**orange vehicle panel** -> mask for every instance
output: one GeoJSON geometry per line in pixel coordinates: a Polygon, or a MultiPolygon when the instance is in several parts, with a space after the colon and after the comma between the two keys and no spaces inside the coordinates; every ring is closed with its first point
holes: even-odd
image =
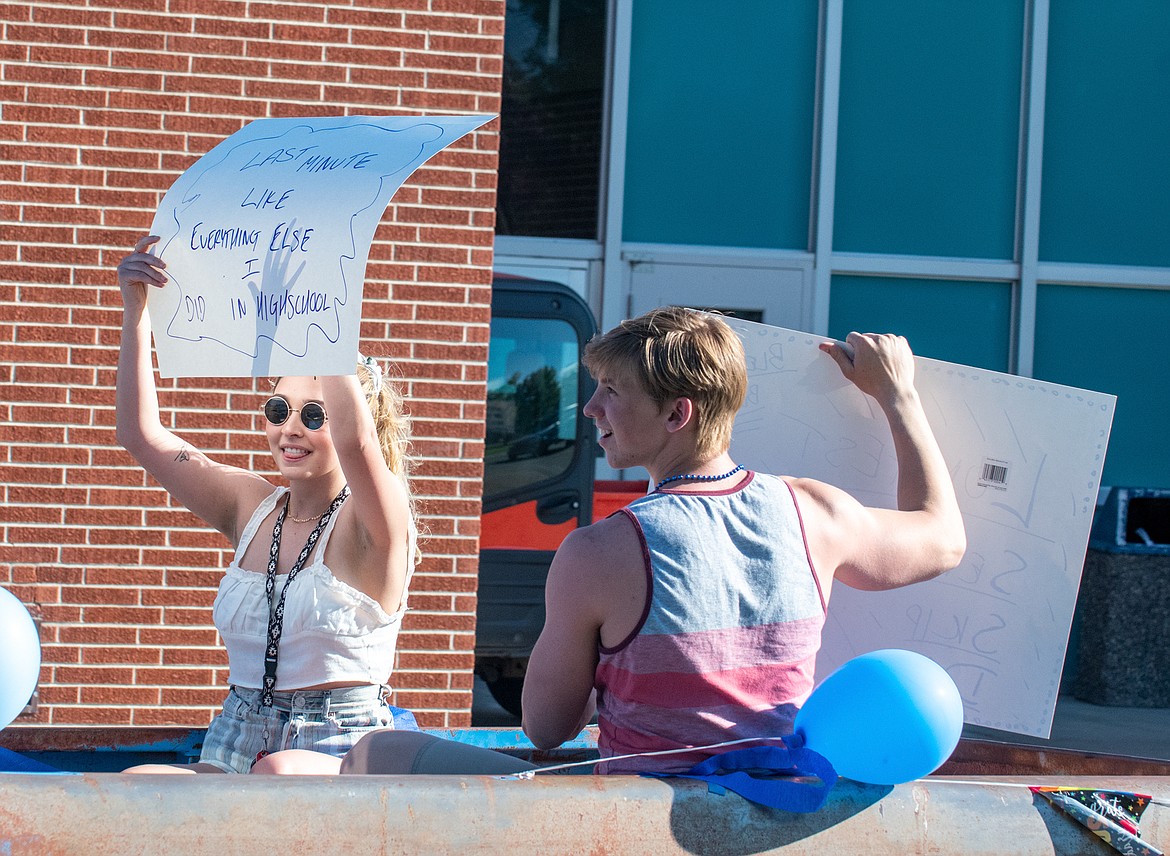
{"type": "MultiPolygon", "coordinates": [[[[573,520],[554,525],[544,524],[537,517],[536,500],[485,513],[481,519],[480,549],[513,549],[556,550],[566,535],[576,527],[573,520]]],[[[593,499],[593,520],[598,520],[608,516],[645,492],[645,485],[641,482],[617,481],[600,481],[595,483],[593,499]]]]}

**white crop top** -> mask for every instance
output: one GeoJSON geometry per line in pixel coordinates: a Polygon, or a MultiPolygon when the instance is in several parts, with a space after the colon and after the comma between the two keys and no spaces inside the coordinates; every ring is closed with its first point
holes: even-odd
{"type": "MultiPolygon", "coordinates": [[[[322,560],[337,517],[333,516],[325,527],[311,559],[294,578],[286,597],[275,689],[294,689],[336,682],[377,685],[387,683],[393,664],[397,638],[405,606],[390,616],[375,599],[335,578],[322,560]]],[[[257,506],[243,533],[234,558],[220,584],[213,608],[214,623],[227,648],[230,684],[257,689],[262,686],[269,611],[265,589],[266,574],[240,569],[239,562],[259,527],[288,489],[277,489],[257,506]]],[[[408,553],[407,589],[414,569],[415,531],[412,523],[408,553]]],[[[278,598],[288,574],[277,575],[274,597],[278,598]]]]}

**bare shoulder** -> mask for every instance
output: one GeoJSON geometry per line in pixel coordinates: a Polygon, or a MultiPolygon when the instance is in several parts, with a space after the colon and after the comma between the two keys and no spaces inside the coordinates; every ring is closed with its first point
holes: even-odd
{"type": "Polygon", "coordinates": [[[242,478],[236,483],[235,502],[232,521],[235,530],[224,533],[234,545],[238,545],[241,536],[244,530],[261,504],[279,488],[266,479],[255,474],[251,474],[255,478],[242,478]]]}
{"type": "Polygon", "coordinates": [[[634,523],[624,514],[618,514],[574,531],[566,538],[553,561],[546,590],[549,621],[559,616],[561,620],[577,623],[603,645],[614,646],[631,633],[642,616],[648,589],[642,543],[634,523]]]}
{"type": "Polygon", "coordinates": [[[171,496],[190,511],[227,537],[233,545],[238,545],[240,536],[257,507],[276,489],[272,483],[258,473],[219,462],[199,451],[184,446],[165,478],[156,474],[156,478],[166,487],[171,496]]]}
{"type": "Polygon", "coordinates": [[[803,478],[785,478],[793,491],[801,519],[807,547],[815,570],[822,583],[823,590],[827,591],[841,564],[850,560],[853,552],[872,536],[872,521],[859,501],[844,490],[818,480],[803,478]]]}
{"type": "Polygon", "coordinates": [[[802,514],[807,518],[810,514],[830,518],[834,518],[843,513],[860,507],[860,503],[846,491],[824,482],[807,478],[784,477],[784,481],[790,486],[801,509],[802,514]]]}
{"type": "Polygon", "coordinates": [[[565,538],[557,552],[550,570],[550,583],[573,592],[575,597],[587,598],[591,601],[602,602],[615,586],[621,586],[643,568],[641,543],[634,524],[625,514],[618,514],[573,531],[565,538]]]}
{"type": "Polygon", "coordinates": [[[638,559],[641,552],[641,543],[634,524],[625,514],[616,514],[584,527],[574,530],[565,538],[558,552],[558,557],[563,553],[566,560],[586,562],[602,568],[638,559]]]}

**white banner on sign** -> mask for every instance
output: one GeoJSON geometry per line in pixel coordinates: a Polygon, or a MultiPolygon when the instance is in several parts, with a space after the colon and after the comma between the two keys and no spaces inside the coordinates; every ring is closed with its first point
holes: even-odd
{"type": "Polygon", "coordinates": [[[415,169],[441,150],[494,117],[362,116],[264,119],[253,121],[205,154],[177,180],[163,198],[151,229],[161,239],[154,251],[167,262],[168,286],[149,290],[152,325],[161,374],[165,377],[241,377],[295,374],[337,375],[355,373],[365,270],[374,233],[394,193],[415,169]]]}
{"type": "MultiPolygon", "coordinates": [[[[916,357],[916,385],[956,487],[968,537],[968,551],[959,567],[934,580],[887,592],[862,592],[834,584],[817,672],[820,679],[854,656],[881,648],[904,648],[922,653],[942,665],[960,687],[968,723],[1042,737],[1049,735],[1116,399],[1110,395],[940,361],[916,357]]],[[[896,507],[896,458],[887,422],[876,404],[847,381],[831,358],[819,351],[820,336],[727,318],[744,341],[749,369],[749,397],[736,419],[731,450],[736,460],[755,470],[817,479],[838,486],[870,506],[896,507]]]]}

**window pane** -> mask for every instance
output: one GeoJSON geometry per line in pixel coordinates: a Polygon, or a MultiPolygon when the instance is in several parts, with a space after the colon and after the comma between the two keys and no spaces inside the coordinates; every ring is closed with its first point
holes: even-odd
{"type": "Polygon", "coordinates": [[[850,332],[891,332],[906,336],[916,355],[998,371],[1007,371],[1010,364],[1011,284],[1004,282],[963,282],[923,279],[908,279],[855,276],[834,276],[831,283],[830,336],[841,340],[850,332]]]}
{"type": "Polygon", "coordinates": [[[834,249],[864,252],[1011,259],[1014,253],[1024,0],[970,0],[942,3],[929,0],[872,0],[844,5],[834,242],[834,249]]]}
{"type": "Polygon", "coordinates": [[[570,468],[574,460],[578,403],[578,343],[576,331],[565,321],[495,317],[492,324],[487,401],[485,464],[485,498],[559,477],[570,468]]]}
{"type": "Polygon", "coordinates": [[[623,238],[628,241],[806,250],[808,246],[816,69],[818,13],[816,0],[740,0],[730,3],[689,0],[640,0],[634,2],[623,238]]]}
{"type": "Polygon", "coordinates": [[[1161,0],[1112,0],[1106,3],[1084,1],[1053,3],[1050,14],[1040,246],[1040,258],[1050,261],[1161,266],[1170,265],[1170,205],[1170,157],[1170,5],[1161,0]]]}
{"type": "Polygon", "coordinates": [[[595,239],[597,235],[605,48],[605,0],[508,0],[505,23],[505,42],[496,233],[504,235],[595,239]]]}
{"type": "Polygon", "coordinates": [[[1116,395],[1118,399],[1102,481],[1108,485],[1170,488],[1170,456],[1166,451],[1166,426],[1170,421],[1170,398],[1167,394],[1165,361],[1158,346],[1170,328],[1170,292],[1157,290],[1040,285],[1038,293],[1034,370],[1037,378],[1116,395]]]}

